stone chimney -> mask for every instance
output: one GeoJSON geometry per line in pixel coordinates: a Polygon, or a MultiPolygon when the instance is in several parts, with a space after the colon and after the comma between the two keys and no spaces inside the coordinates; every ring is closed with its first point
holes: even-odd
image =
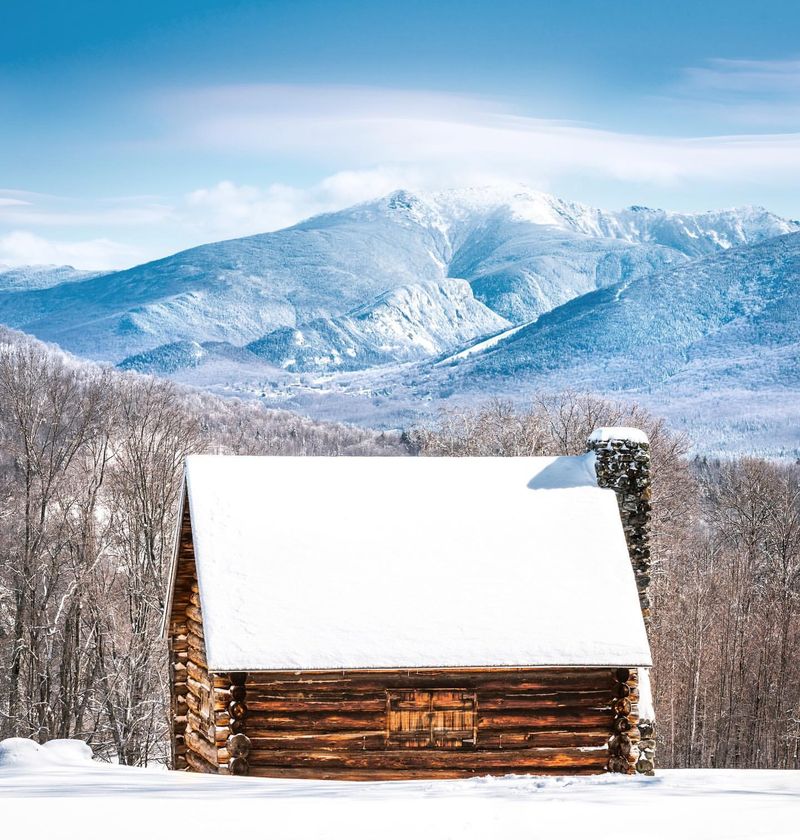
{"type": "Polygon", "coordinates": [[[651,506],[650,445],[647,436],[638,429],[622,427],[597,428],[588,439],[588,449],[596,453],[596,471],[599,486],[613,489],[616,493],[624,532],[639,594],[640,603],[646,627],[650,624],[650,601],[649,597],[650,565],[649,530],[651,506]]]}
{"type": "MultiPolygon", "coordinates": [[[[639,598],[646,629],[650,627],[650,553],[649,538],[651,505],[650,446],[647,436],[639,429],[620,427],[597,428],[588,439],[588,449],[596,454],[596,473],[599,486],[613,489],[616,493],[624,532],[639,594],[639,598]]],[[[651,695],[648,669],[639,668],[637,683],[638,739],[636,772],[653,775],[655,763],[655,715],[651,695]]]]}

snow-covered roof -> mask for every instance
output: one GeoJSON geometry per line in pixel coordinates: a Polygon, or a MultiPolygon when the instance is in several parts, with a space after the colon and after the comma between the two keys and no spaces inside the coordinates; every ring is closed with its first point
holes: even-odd
{"type": "Polygon", "coordinates": [[[214,671],[574,665],[650,665],[651,657],[614,492],[597,487],[592,454],[580,457],[534,458],[377,458],[192,456],[187,460],[186,475],[209,668],[214,671]]]}

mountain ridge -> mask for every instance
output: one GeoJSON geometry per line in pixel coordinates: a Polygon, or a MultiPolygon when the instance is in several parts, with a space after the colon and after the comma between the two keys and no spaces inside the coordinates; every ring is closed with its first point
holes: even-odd
{"type": "MultiPolygon", "coordinates": [[[[634,206],[610,212],[514,186],[424,193],[399,190],[378,199],[308,219],[281,231],[203,245],[125,271],[83,278],[66,271],[63,283],[52,273],[4,288],[0,272],[0,321],[83,356],[326,417],[395,425],[460,399],[475,400],[494,394],[520,397],[536,388],[569,386],[652,399],[666,415],[681,408],[683,419],[721,410],[705,408],[717,388],[731,391],[730,406],[757,395],[800,393],[797,285],[800,224],[755,207],[688,214],[634,206]]],[[[793,415],[789,406],[770,420],[778,424],[793,415]]]]}
{"type": "Polygon", "coordinates": [[[0,293],[0,321],[62,345],[68,350],[114,362],[174,341],[223,341],[243,346],[279,328],[300,326],[318,318],[336,318],[394,288],[452,278],[467,279],[477,300],[511,323],[525,322],[579,294],[687,260],[692,249],[718,250],[742,239],[761,239],[797,225],[761,210],[719,211],[714,236],[704,234],[710,214],[668,214],[664,211],[600,211],[528,189],[463,190],[417,195],[404,190],[344,210],[317,216],[281,231],[204,245],[126,270],[42,289],[0,293]]]}

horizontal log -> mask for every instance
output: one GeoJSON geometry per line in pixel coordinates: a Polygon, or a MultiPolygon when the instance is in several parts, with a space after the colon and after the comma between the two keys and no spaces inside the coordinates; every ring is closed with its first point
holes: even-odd
{"type": "Polygon", "coordinates": [[[215,722],[218,727],[230,727],[232,720],[229,715],[227,711],[220,711],[214,708],[213,713],[215,722]]]}
{"type": "MultiPolygon", "coordinates": [[[[289,731],[260,731],[246,725],[245,730],[250,738],[253,749],[266,750],[276,749],[312,751],[323,748],[335,748],[348,751],[358,751],[385,750],[387,746],[386,732],[382,730],[370,730],[353,732],[309,733],[289,731]]],[[[532,747],[605,747],[610,734],[610,727],[580,732],[552,731],[548,732],[509,731],[505,732],[480,732],[475,745],[469,748],[476,750],[526,749],[532,747]]]]}
{"type": "Polygon", "coordinates": [[[219,752],[216,746],[211,744],[202,737],[199,733],[192,731],[186,731],[187,758],[192,753],[202,758],[212,766],[217,766],[219,759],[219,752]]]}
{"type": "Polygon", "coordinates": [[[191,677],[187,677],[187,694],[193,694],[204,703],[210,696],[211,690],[209,686],[191,677]]]}
{"type": "Polygon", "coordinates": [[[188,632],[186,636],[196,636],[203,640],[204,640],[204,629],[202,625],[196,621],[187,617],[186,624],[188,632]]]}
{"type": "Polygon", "coordinates": [[[294,675],[275,679],[275,675],[251,674],[248,686],[248,693],[280,693],[284,691],[303,691],[343,693],[365,691],[382,691],[388,688],[410,688],[429,689],[433,688],[507,692],[511,691],[572,690],[607,690],[612,693],[615,685],[609,671],[600,674],[577,671],[549,671],[536,674],[492,671],[487,670],[478,672],[442,672],[428,673],[388,672],[384,674],[371,671],[356,675],[349,672],[345,675],[294,675]]]}
{"type": "Polygon", "coordinates": [[[342,679],[353,680],[368,680],[387,677],[406,677],[412,680],[427,678],[467,679],[474,677],[515,677],[519,679],[560,677],[565,676],[578,676],[614,679],[614,669],[602,667],[560,666],[521,667],[487,667],[478,666],[469,668],[374,668],[357,670],[341,669],[326,670],[256,671],[249,671],[249,680],[254,683],[264,680],[270,682],[290,682],[309,679],[318,680],[342,679]]]}
{"type": "Polygon", "coordinates": [[[387,700],[385,695],[378,695],[370,699],[338,699],[334,700],[306,699],[273,699],[265,700],[253,699],[252,693],[248,693],[247,704],[251,714],[258,712],[316,713],[321,712],[386,712],[387,700]]]}
{"type": "Polygon", "coordinates": [[[210,745],[215,745],[215,728],[213,724],[190,709],[187,713],[186,719],[190,726],[191,730],[202,735],[203,738],[208,741],[210,745]]]}
{"type": "Polygon", "coordinates": [[[317,749],[333,747],[346,750],[386,749],[386,733],[384,729],[323,733],[307,733],[292,731],[282,731],[256,730],[247,724],[244,729],[251,742],[251,749],[269,750],[273,749],[313,751],[317,749]]]}
{"type": "MultiPolygon", "coordinates": [[[[436,770],[432,769],[420,770],[368,770],[321,768],[292,768],[251,765],[248,773],[249,777],[353,781],[381,781],[388,780],[405,781],[419,779],[455,779],[494,775],[505,775],[520,772],[513,767],[500,768],[490,771],[459,770],[455,769],[436,770]]],[[[598,766],[593,764],[585,767],[575,766],[570,768],[569,775],[598,775],[606,772],[605,766],[598,766]]],[[[536,771],[537,775],[560,775],[564,771],[558,768],[541,768],[536,771]]]]}
{"type": "Polygon", "coordinates": [[[248,735],[251,730],[262,729],[295,730],[312,732],[316,731],[369,730],[385,729],[386,719],[385,711],[372,713],[322,713],[318,714],[310,713],[299,713],[295,715],[284,715],[255,712],[249,712],[246,722],[246,728],[248,735]]]}
{"type": "Polygon", "coordinates": [[[576,748],[555,749],[541,748],[523,750],[485,751],[418,749],[403,749],[367,752],[345,752],[338,750],[322,750],[311,752],[252,749],[249,755],[250,766],[265,765],[273,767],[322,767],[360,769],[426,769],[492,770],[512,768],[517,772],[534,772],[540,769],[553,768],[567,770],[573,767],[605,767],[609,754],[603,749],[587,751],[576,748]]]}
{"type": "Polygon", "coordinates": [[[229,737],[233,734],[232,731],[229,727],[216,727],[214,735],[215,742],[218,747],[225,745],[229,737]]]}
{"type": "MultiPolygon", "coordinates": [[[[248,701],[247,730],[252,731],[259,729],[292,730],[314,732],[353,730],[385,730],[386,722],[385,708],[376,707],[372,712],[338,711],[324,712],[305,709],[291,713],[270,713],[257,710],[254,701],[248,701]]],[[[537,710],[521,710],[516,712],[484,711],[484,707],[478,703],[477,725],[479,730],[524,729],[534,730],[557,727],[565,730],[575,726],[594,728],[605,727],[609,732],[615,719],[613,713],[609,708],[549,708],[537,710]]]]}
{"type": "Polygon", "coordinates": [[[173,635],[170,641],[172,651],[176,653],[179,652],[186,651],[188,647],[188,641],[187,634],[183,633],[184,634],[177,634],[173,635]]]}
{"type": "MultiPolygon", "coordinates": [[[[196,665],[208,673],[207,660],[204,646],[196,647],[194,645],[190,645],[187,650],[186,655],[187,661],[191,661],[196,665]]],[[[209,674],[209,683],[214,682],[209,674]]]]}
{"type": "Polygon", "coordinates": [[[201,756],[188,749],[184,757],[187,764],[194,772],[213,774],[217,774],[219,770],[218,766],[209,762],[201,756]]]}
{"type": "Polygon", "coordinates": [[[529,709],[573,707],[611,707],[614,702],[614,697],[610,691],[602,689],[600,690],[570,691],[511,692],[501,694],[479,691],[478,696],[478,702],[481,708],[491,710],[529,709]]]}
{"type": "Polygon", "coordinates": [[[205,646],[204,637],[191,631],[187,628],[187,641],[189,648],[202,652],[205,656],[205,646]]]}
{"type": "Polygon", "coordinates": [[[187,708],[199,715],[202,716],[206,714],[200,698],[192,692],[188,692],[186,695],[186,700],[187,708]]]}
{"type": "Polygon", "coordinates": [[[212,684],[207,671],[191,659],[186,662],[186,668],[187,676],[202,684],[211,690],[212,684]]]}
{"type": "Polygon", "coordinates": [[[522,712],[517,714],[502,712],[483,712],[479,703],[478,712],[478,729],[529,728],[534,729],[557,726],[563,728],[570,728],[575,725],[582,726],[601,727],[606,725],[611,726],[614,719],[613,713],[609,710],[601,710],[587,709],[583,710],[557,709],[551,709],[544,712],[522,712]]]}
{"type": "Polygon", "coordinates": [[[199,608],[190,603],[186,609],[187,622],[193,622],[202,627],[202,616],[201,612],[199,608]]]}

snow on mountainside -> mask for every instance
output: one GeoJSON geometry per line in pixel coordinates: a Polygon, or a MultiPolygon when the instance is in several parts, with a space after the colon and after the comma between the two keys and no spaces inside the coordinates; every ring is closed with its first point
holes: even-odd
{"type": "Polygon", "coordinates": [[[84,280],[97,276],[100,272],[79,270],[70,266],[36,265],[13,267],[4,266],[0,265],[0,292],[9,291],[20,291],[47,288],[63,283],[84,280]]]}
{"type": "MultiPolygon", "coordinates": [[[[124,271],[41,289],[0,292],[0,321],[84,355],[113,362],[175,342],[249,344],[282,327],[305,327],[313,321],[338,319],[394,289],[462,277],[470,284],[474,297],[499,317],[518,325],[580,295],[679,264],[699,253],[715,252],[738,242],[754,242],[800,227],[763,211],[749,209],[712,214],[669,214],[662,211],[636,210],[607,213],[522,188],[453,191],[416,195],[403,191],[341,211],[319,216],[282,231],[206,245],[124,271]]],[[[455,341],[462,336],[461,325],[448,327],[455,341]]]]}
{"type": "Polygon", "coordinates": [[[425,358],[507,327],[508,323],[473,297],[469,284],[465,280],[447,279],[395,289],[341,317],[314,320],[297,328],[281,328],[248,345],[247,349],[272,364],[292,370],[312,370],[324,367],[358,369],[391,362],[425,358]]]}
{"type": "MultiPolygon", "coordinates": [[[[753,385],[762,381],[767,360],[776,366],[771,380],[800,382],[800,232],[697,261],[593,292],[557,308],[532,323],[481,350],[462,354],[452,369],[455,378],[469,380],[470,388],[483,379],[497,384],[506,378],[534,380],[552,377],[584,386],[607,389],[653,386],[694,366],[699,377],[707,375],[712,358],[716,363],[714,376],[733,375],[741,382],[746,373],[741,354],[760,372],[750,378],[753,385]]],[[[441,370],[447,369],[447,358],[435,366],[441,370]]]]}
{"type": "Polygon", "coordinates": [[[343,316],[317,319],[295,327],[281,327],[240,348],[225,342],[174,342],[127,358],[118,364],[122,368],[150,372],[172,373],[181,369],[226,360],[239,363],[263,363],[294,371],[327,369],[342,370],[361,369],[394,362],[423,359],[504,328],[508,323],[475,299],[466,280],[446,279],[437,283],[429,282],[400,287],[389,292],[343,316]]]}

